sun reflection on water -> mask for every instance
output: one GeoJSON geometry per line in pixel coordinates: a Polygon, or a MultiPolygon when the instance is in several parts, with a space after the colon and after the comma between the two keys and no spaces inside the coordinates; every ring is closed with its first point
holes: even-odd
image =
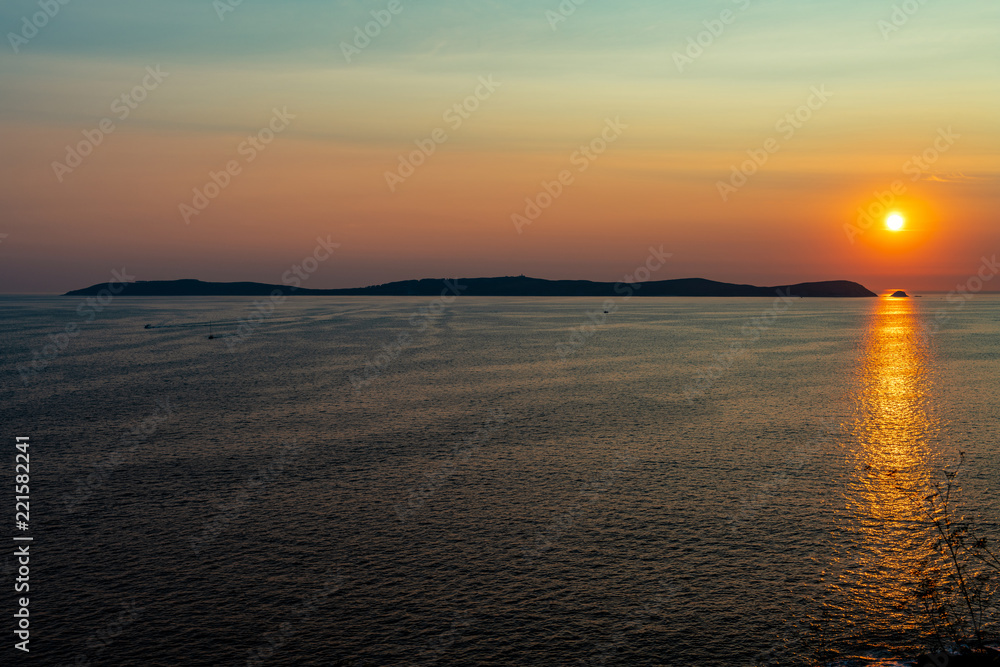
{"type": "Polygon", "coordinates": [[[847,469],[851,471],[846,481],[845,500],[838,519],[844,551],[837,556],[839,612],[858,644],[900,652],[918,647],[912,643],[921,633],[922,621],[913,594],[920,575],[920,562],[928,553],[921,526],[926,518],[915,490],[929,484],[940,424],[931,412],[930,353],[921,332],[919,306],[911,299],[882,298],[872,307],[859,374],[854,418],[849,425],[846,445],[847,469]]]}

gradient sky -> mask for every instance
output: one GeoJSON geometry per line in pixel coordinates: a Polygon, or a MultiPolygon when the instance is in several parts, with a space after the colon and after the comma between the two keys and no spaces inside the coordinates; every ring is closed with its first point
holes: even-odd
{"type": "Polygon", "coordinates": [[[139,280],[186,278],[273,282],[325,238],[342,245],[309,279],[307,287],[350,287],[408,278],[501,275],[618,280],[644,262],[651,244],[674,255],[654,279],[693,277],[764,284],[833,279],[855,279],[873,289],[951,290],[1000,249],[997,214],[1000,197],[1000,5],[992,0],[911,0],[914,13],[888,34],[894,2],[865,0],[586,1],[553,29],[546,11],[558,11],[561,2],[400,0],[402,11],[349,63],[340,48],[389,1],[247,0],[221,18],[211,0],[76,0],[64,6],[15,53],[9,33],[21,33],[24,18],[40,11],[37,1],[8,0],[0,13],[0,202],[0,292],[60,292],[104,281],[122,266],[139,280]],[[906,188],[891,206],[908,217],[907,231],[892,234],[879,223],[851,240],[844,228],[897,180],[906,188]],[[188,225],[178,208],[233,159],[242,172],[188,225]],[[438,127],[449,138],[392,193],[384,175],[438,127]],[[511,218],[566,168],[575,179],[520,235],[511,218]],[[725,202],[717,185],[772,136],[780,149],[725,202]],[[52,166],[107,117],[116,128],[60,183],[52,166]],[[629,126],[583,173],[570,161],[573,153],[599,135],[610,117],[629,126]],[[297,116],[251,163],[239,150],[241,143],[267,125],[276,107],[297,116]],[[455,130],[443,115],[490,76],[501,85],[455,130]],[[170,75],[120,121],[111,106],[158,66],[170,75]],[[674,57],[727,9],[733,20],[680,72],[674,57]],[[833,94],[788,138],[775,125],[806,102],[813,86],[833,94]],[[950,129],[958,138],[913,180],[906,164],[950,129]]]}

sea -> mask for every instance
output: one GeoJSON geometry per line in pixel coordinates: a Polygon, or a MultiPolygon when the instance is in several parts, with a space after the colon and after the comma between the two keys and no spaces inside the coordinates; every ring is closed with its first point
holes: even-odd
{"type": "MultiPolygon", "coordinates": [[[[1000,512],[1000,296],[979,294],[963,300],[933,294],[911,299],[495,298],[164,298],[9,296],[0,298],[0,390],[7,545],[3,558],[3,655],[17,659],[19,597],[28,598],[30,660],[37,665],[719,665],[909,665],[921,653],[949,644],[936,610],[962,607],[935,531],[943,524],[996,545],[1000,512]],[[31,517],[15,517],[14,486],[27,481],[31,517]],[[30,473],[15,471],[18,441],[30,458],[30,473]],[[29,575],[13,552],[29,546],[29,575]],[[11,590],[19,576],[28,590],[11,590]]],[[[996,631],[997,607],[986,604],[977,618],[986,632],[996,631]]]]}

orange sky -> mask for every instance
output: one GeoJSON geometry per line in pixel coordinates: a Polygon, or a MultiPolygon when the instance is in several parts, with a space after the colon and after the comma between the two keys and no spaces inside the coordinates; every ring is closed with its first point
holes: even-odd
{"type": "Polygon", "coordinates": [[[105,280],[111,269],[125,267],[140,279],[279,280],[289,265],[310,253],[319,235],[342,244],[337,256],[319,268],[309,287],[349,287],[408,278],[526,274],[538,277],[618,280],[645,258],[648,245],[661,245],[674,256],[656,279],[688,277],[766,284],[832,279],[854,279],[877,291],[903,285],[913,290],[950,290],[997,250],[1000,100],[986,56],[997,57],[997,42],[979,26],[1000,13],[993,5],[965,1],[946,9],[929,6],[887,39],[877,27],[885,8],[849,4],[776,15],[782,1],[750,6],[682,72],[672,58],[718,11],[696,3],[670,12],[636,1],[620,16],[587,6],[553,31],[542,10],[508,7],[495,17],[449,13],[438,3],[402,14],[349,64],[338,47],[365,13],[326,8],[330,39],[278,45],[250,39],[272,9],[244,7],[219,25],[189,27],[189,49],[157,40],[157,29],[138,15],[118,19],[150,35],[147,43],[99,44],[83,34],[89,10],[78,10],[79,26],[57,25],[0,62],[0,207],[0,292],[60,292],[105,280]],[[885,231],[884,214],[866,231],[846,228],[896,183],[891,205],[908,219],[904,232],[885,231]],[[116,126],[71,173],[56,174],[55,163],[110,116],[116,126]],[[185,220],[183,206],[232,160],[240,170],[204,211],[185,220]],[[385,175],[436,131],[446,139],[391,191],[385,175]],[[169,72],[121,121],[110,103],[145,80],[147,66],[169,72]],[[573,180],[529,226],[512,221],[564,170],[573,180]],[[243,142],[269,124],[277,108],[296,117],[251,159],[243,142]],[[723,200],[719,185],[752,156],[768,159],[723,200]],[[616,118],[620,126],[602,154],[586,157],[577,151],[599,138],[616,118]],[[515,45],[498,38],[502,26],[520,31],[515,45]],[[211,41],[211,27],[227,35],[223,46],[211,41]],[[911,159],[925,152],[934,159],[919,167],[911,159]]]}

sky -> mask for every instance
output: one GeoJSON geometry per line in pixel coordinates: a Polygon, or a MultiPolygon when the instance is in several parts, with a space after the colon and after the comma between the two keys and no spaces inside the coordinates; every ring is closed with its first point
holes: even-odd
{"type": "Polygon", "coordinates": [[[0,293],[58,293],[109,280],[115,270],[142,280],[188,279],[275,282],[324,243],[337,249],[308,274],[307,288],[353,287],[405,279],[512,275],[618,281],[645,263],[652,247],[672,255],[651,280],[694,277],[767,285],[834,279],[857,280],[871,289],[954,290],[1000,250],[997,214],[1000,197],[1000,3],[984,0],[796,0],[659,1],[645,0],[440,1],[230,0],[7,0],[0,13],[0,293]],[[885,228],[891,211],[907,220],[898,233],[885,228]]]}

